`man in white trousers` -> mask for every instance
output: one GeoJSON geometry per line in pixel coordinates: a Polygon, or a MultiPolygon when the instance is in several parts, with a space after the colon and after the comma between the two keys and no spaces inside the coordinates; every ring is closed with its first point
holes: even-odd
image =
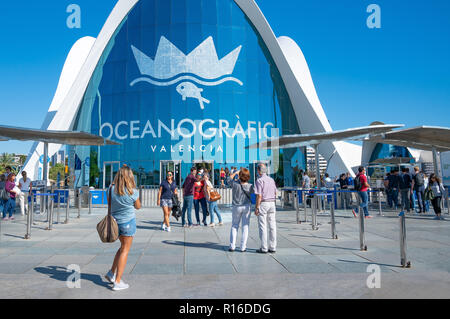
{"type": "Polygon", "coordinates": [[[25,214],[25,209],[28,213],[29,210],[28,205],[28,197],[32,190],[32,184],[31,179],[27,177],[27,175],[26,171],[22,171],[22,177],[19,181],[19,189],[21,190],[21,194],[19,196],[19,200],[21,212],[21,216],[25,214]]]}
{"type": "Polygon", "coordinates": [[[275,205],[276,195],[276,185],[274,180],[267,175],[267,166],[264,164],[259,164],[257,170],[260,177],[256,180],[254,189],[256,197],[255,214],[258,218],[259,234],[261,242],[261,247],[256,251],[259,253],[275,253],[277,244],[276,225],[276,209],[275,205]]]}

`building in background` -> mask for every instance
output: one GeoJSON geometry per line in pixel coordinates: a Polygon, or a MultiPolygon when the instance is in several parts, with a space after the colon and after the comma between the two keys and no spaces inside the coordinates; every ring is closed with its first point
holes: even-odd
{"type": "MultiPolygon", "coordinates": [[[[306,147],[306,152],[307,170],[314,174],[316,167],[315,156],[315,152],[314,148],[310,147],[306,147]]],[[[326,160],[323,156],[319,154],[319,167],[321,174],[324,174],[327,169],[328,164],[326,160]]]]}
{"type": "MultiPolygon", "coordinates": [[[[119,167],[125,163],[130,166],[138,177],[138,184],[157,185],[169,170],[175,171],[176,183],[181,183],[192,165],[202,166],[211,171],[213,180],[217,184],[220,167],[248,167],[254,180],[256,163],[265,162],[279,186],[295,185],[299,170],[307,167],[305,148],[261,151],[245,149],[249,145],[278,135],[315,133],[332,131],[316,92],[306,60],[301,50],[293,40],[284,36],[276,37],[264,16],[253,0],[119,0],[97,38],[85,37],[76,42],[67,57],[55,95],[42,128],[52,130],[74,130],[92,133],[120,142],[122,146],[86,147],[68,147],[70,173],[75,177],[75,186],[91,185],[98,187],[108,186],[119,167]]],[[[360,163],[361,147],[345,142],[324,142],[319,145],[319,153],[327,162],[327,169],[332,176],[351,171],[360,163]]],[[[26,169],[33,179],[41,178],[43,145],[35,142],[28,157],[26,169]]],[[[50,157],[60,149],[62,145],[49,145],[50,157]]]]}

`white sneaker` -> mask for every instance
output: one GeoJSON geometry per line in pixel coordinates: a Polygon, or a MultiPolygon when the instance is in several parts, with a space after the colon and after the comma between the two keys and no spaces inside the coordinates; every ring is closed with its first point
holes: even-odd
{"type": "Polygon", "coordinates": [[[110,283],[114,283],[116,278],[114,273],[111,272],[111,269],[105,276],[105,277],[110,283]]]}
{"type": "Polygon", "coordinates": [[[167,229],[166,225],[163,223],[161,227],[161,230],[166,231],[167,229]]]}
{"type": "Polygon", "coordinates": [[[118,283],[114,282],[114,287],[112,289],[115,291],[124,290],[129,288],[129,285],[125,283],[121,280],[120,283],[118,283]]]}
{"type": "Polygon", "coordinates": [[[169,226],[170,227],[166,227],[166,231],[169,232],[171,232],[171,227],[169,226]]]}
{"type": "Polygon", "coordinates": [[[209,226],[210,227],[215,227],[215,224],[214,223],[210,223],[209,226]]]}

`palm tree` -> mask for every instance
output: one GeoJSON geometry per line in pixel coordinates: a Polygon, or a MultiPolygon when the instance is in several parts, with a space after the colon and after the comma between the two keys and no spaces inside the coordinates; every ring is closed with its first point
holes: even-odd
{"type": "Polygon", "coordinates": [[[1,169],[5,169],[6,166],[13,166],[15,163],[14,159],[14,155],[13,154],[3,153],[0,156],[0,167],[1,169]]]}

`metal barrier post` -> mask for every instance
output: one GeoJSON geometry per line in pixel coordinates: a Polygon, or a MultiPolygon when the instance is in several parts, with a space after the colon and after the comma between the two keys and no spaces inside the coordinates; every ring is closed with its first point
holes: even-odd
{"type": "Polygon", "coordinates": [[[79,189],[77,189],[77,202],[78,210],[78,214],[77,218],[80,218],[81,216],[81,196],[80,192],[81,193],[79,189]]]}
{"type": "Polygon", "coordinates": [[[49,226],[48,224],[47,230],[52,230],[53,218],[54,202],[54,198],[53,196],[49,196],[48,200],[49,200],[50,207],[49,209],[48,220],[49,226]]]}
{"type": "Polygon", "coordinates": [[[24,239],[30,239],[31,237],[31,229],[32,217],[34,209],[34,204],[32,201],[31,206],[32,208],[30,213],[30,209],[28,209],[27,220],[26,233],[24,239]]]}
{"type": "Polygon", "coordinates": [[[307,197],[306,192],[302,192],[303,199],[304,213],[304,221],[306,224],[307,220],[307,197]]]}
{"type": "Polygon", "coordinates": [[[312,230],[318,230],[317,223],[317,210],[319,202],[318,197],[319,196],[314,195],[312,199],[312,221],[311,226],[312,224],[312,230]]]}
{"type": "Polygon", "coordinates": [[[364,223],[364,214],[363,210],[361,206],[361,199],[358,195],[358,204],[359,222],[360,241],[360,248],[362,251],[366,251],[367,249],[367,247],[365,243],[365,239],[364,232],[365,234],[364,223]]]}
{"type": "Polygon", "coordinates": [[[380,190],[378,193],[379,210],[379,216],[383,216],[382,211],[381,197],[382,193],[380,190]]]}
{"type": "Polygon", "coordinates": [[[335,215],[335,211],[334,202],[335,194],[333,191],[332,196],[332,205],[330,206],[331,224],[331,231],[332,239],[338,239],[338,237],[336,233],[336,228],[335,215]]]}
{"type": "Polygon", "coordinates": [[[67,190],[67,196],[65,196],[66,202],[66,218],[64,223],[67,224],[68,224],[69,220],[69,216],[70,200],[70,190],[67,190]]]}
{"type": "Polygon", "coordinates": [[[298,195],[298,191],[295,191],[294,196],[294,201],[295,201],[294,205],[296,212],[296,222],[297,224],[301,223],[299,219],[299,204],[298,195]]]}
{"type": "Polygon", "coordinates": [[[450,212],[449,199],[449,188],[447,188],[446,191],[446,200],[447,210],[447,214],[449,214],[450,216],[450,212]]]}
{"type": "Polygon", "coordinates": [[[57,201],[57,223],[60,224],[60,204],[61,194],[58,190],[57,201]]]}
{"type": "Polygon", "coordinates": [[[139,199],[141,203],[142,206],[143,201],[142,194],[143,190],[143,186],[141,185],[139,188],[139,199]]]}
{"type": "Polygon", "coordinates": [[[399,213],[400,221],[400,248],[401,262],[401,266],[404,268],[409,268],[412,266],[411,265],[410,261],[407,261],[406,250],[406,225],[405,221],[406,219],[404,211],[403,211],[399,213]]]}
{"type": "Polygon", "coordinates": [[[89,213],[87,214],[91,215],[92,211],[92,192],[89,191],[89,195],[88,197],[89,203],[88,205],[89,209],[89,213]]]}
{"type": "Polygon", "coordinates": [[[35,223],[34,222],[34,218],[35,204],[36,196],[32,191],[31,193],[31,224],[35,223]]]}

